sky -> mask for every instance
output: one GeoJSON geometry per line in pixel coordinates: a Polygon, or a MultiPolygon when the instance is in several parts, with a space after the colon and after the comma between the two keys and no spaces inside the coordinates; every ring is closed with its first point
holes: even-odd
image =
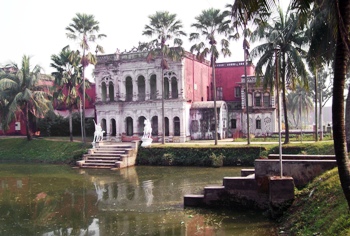
{"type": "MultiPolygon", "coordinates": [[[[100,26],[100,33],[107,34],[107,37],[97,42],[104,47],[105,54],[111,54],[116,52],[117,48],[122,52],[126,50],[129,51],[140,42],[151,41],[146,36],[142,36],[145,24],[149,24],[149,20],[148,16],[153,14],[157,11],[162,11],[166,10],[177,15],[177,19],[181,20],[184,26],[184,30],[188,35],[196,31],[189,26],[195,22],[195,17],[199,15],[201,11],[212,7],[224,10],[227,3],[232,4],[233,0],[129,0],[122,1],[92,0],[62,0],[58,1],[40,0],[1,0],[0,17],[2,24],[1,31],[0,58],[0,65],[4,66],[10,62],[15,62],[20,64],[23,55],[27,55],[31,56],[31,66],[38,65],[44,68],[44,73],[48,74],[52,72],[50,65],[50,58],[52,54],[58,54],[64,46],[70,45],[71,49],[79,49],[77,42],[71,40],[66,37],[66,32],[65,28],[72,22],[72,18],[78,13],[84,13],[94,15],[100,26]]],[[[220,57],[218,62],[239,61],[243,60],[242,40],[231,42],[232,57],[227,58],[220,57]]],[[[183,46],[188,52],[192,43],[188,42],[188,37],[185,37],[183,46]]]]}

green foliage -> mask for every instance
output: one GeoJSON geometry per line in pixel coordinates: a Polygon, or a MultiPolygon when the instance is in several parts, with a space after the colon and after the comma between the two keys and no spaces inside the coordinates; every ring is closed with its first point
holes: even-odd
{"type": "MultiPolygon", "coordinates": [[[[282,153],[285,154],[302,154],[300,153],[311,155],[317,155],[321,154],[326,155],[334,155],[334,149],[333,142],[318,142],[314,143],[310,143],[294,144],[296,143],[284,145],[282,147],[282,153]]],[[[277,154],[278,152],[278,146],[272,147],[268,154],[277,154]]]]}
{"type": "MultiPolygon", "coordinates": [[[[64,118],[61,116],[57,115],[53,112],[49,112],[43,119],[38,119],[37,125],[40,130],[40,135],[43,136],[69,136],[69,118],[64,118]]],[[[74,113],[72,114],[73,126],[73,135],[76,136],[80,136],[81,134],[81,128],[80,113],[74,113]]],[[[87,136],[93,136],[94,130],[94,123],[92,119],[88,118],[85,123],[86,130],[87,134],[87,136]]]]}
{"type": "MultiPolygon", "coordinates": [[[[220,159],[222,158],[223,166],[236,166],[240,165],[245,166],[254,166],[255,159],[262,158],[267,158],[269,154],[274,154],[278,153],[278,145],[271,145],[255,146],[251,145],[247,146],[227,145],[214,146],[210,147],[204,146],[198,146],[191,144],[182,144],[180,145],[154,146],[147,148],[140,147],[138,151],[136,162],[137,165],[157,165],[166,166],[170,165],[183,166],[214,166],[220,163],[220,159]]],[[[282,152],[285,154],[304,154],[315,155],[319,154],[330,155],[334,155],[334,151],[333,142],[319,142],[315,143],[293,144],[282,145],[282,152]]]]}
{"type": "Polygon", "coordinates": [[[327,172],[318,177],[305,188],[297,194],[297,198],[281,220],[282,228],[290,234],[287,235],[348,235],[350,227],[350,220],[348,216],[348,207],[340,184],[337,167],[327,172]]]}
{"type": "Polygon", "coordinates": [[[82,146],[81,142],[54,141],[42,139],[33,139],[32,141],[28,141],[22,138],[0,138],[0,146],[2,147],[0,150],[0,161],[29,162],[57,163],[75,164],[75,161],[80,160],[83,154],[87,152],[87,147],[82,146]]]}
{"type": "Polygon", "coordinates": [[[223,146],[209,147],[161,147],[139,148],[136,163],[138,165],[163,165],[192,166],[235,166],[239,165],[250,166],[254,165],[254,160],[260,156],[261,149],[262,150],[266,151],[266,149],[261,147],[256,147],[248,146],[250,147],[241,146],[227,147],[223,146]]]}
{"type": "Polygon", "coordinates": [[[209,157],[212,163],[210,164],[214,167],[222,167],[223,165],[223,160],[224,156],[221,154],[217,155],[214,153],[212,153],[209,157]]]}

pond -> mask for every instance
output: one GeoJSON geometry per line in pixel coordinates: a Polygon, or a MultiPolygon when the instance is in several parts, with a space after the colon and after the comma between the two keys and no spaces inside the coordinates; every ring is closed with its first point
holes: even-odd
{"type": "Polygon", "coordinates": [[[251,236],[276,235],[274,222],[270,220],[260,212],[255,212],[251,210],[184,208],[182,199],[185,194],[200,193],[206,185],[221,185],[224,176],[239,176],[241,167],[207,168],[183,167],[160,167],[138,166],[115,171],[87,169],[74,169],[68,166],[51,165],[17,164],[2,163],[0,167],[0,235],[40,235],[44,236],[65,235],[94,235],[98,236],[121,235],[175,235],[247,235],[251,236]]]}

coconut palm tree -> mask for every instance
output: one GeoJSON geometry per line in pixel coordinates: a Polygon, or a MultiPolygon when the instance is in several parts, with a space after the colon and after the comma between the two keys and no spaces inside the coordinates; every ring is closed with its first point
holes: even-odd
{"type": "Polygon", "coordinates": [[[251,56],[254,58],[259,58],[256,67],[256,73],[259,79],[260,75],[264,74],[264,83],[265,89],[268,85],[272,90],[273,88],[274,81],[272,80],[275,68],[273,56],[277,46],[279,49],[279,54],[278,59],[279,61],[280,81],[277,81],[282,91],[282,100],[284,116],[285,130],[285,139],[284,144],[289,143],[289,126],[286,101],[286,90],[287,88],[294,90],[297,84],[303,88],[308,89],[308,75],[304,61],[307,52],[301,48],[308,42],[305,33],[305,31],[300,28],[299,29],[300,23],[296,13],[291,12],[289,7],[285,15],[282,9],[278,6],[278,16],[273,20],[272,24],[268,23],[260,25],[253,34],[254,35],[253,39],[265,40],[266,42],[254,48],[251,52],[251,56]],[[263,73],[263,68],[266,68],[265,73],[263,73]]]}
{"type": "Polygon", "coordinates": [[[182,47],[183,42],[180,37],[182,36],[186,36],[186,33],[182,31],[183,26],[180,20],[176,20],[177,14],[172,14],[167,11],[159,11],[154,14],[149,16],[150,23],[146,25],[142,34],[152,38],[154,38],[148,43],[142,45],[150,50],[147,57],[147,61],[149,61],[156,57],[161,57],[161,81],[162,86],[161,90],[162,96],[162,144],[165,144],[165,112],[164,101],[165,97],[164,90],[164,70],[169,69],[167,58],[173,61],[181,60],[184,54],[184,50],[182,47]],[[169,45],[170,40],[173,40],[171,48],[169,45]]]}
{"type": "Polygon", "coordinates": [[[50,74],[55,78],[53,90],[54,90],[53,95],[54,102],[56,102],[59,106],[63,106],[68,109],[69,113],[69,124],[70,140],[72,143],[73,139],[72,113],[74,109],[77,109],[81,101],[81,98],[83,94],[82,89],[83,88],[81,76],[81,68],[80,64],[81,58],[77,56],[78,57],[73,57],[73,62],[71,59],[71,51],[68,45],[57,55],[52,55],[51,58],[52,62],[51,62],[50,66],[56,70],[50,74]]]}
{"type": "Polygon", "coordinates": [[[32,131],[30,126],[30,122],[34,117],[39,118],[43,118],[47,111],[53,108],[50,99],[49,89],[44,85],[40,85],[40,73],[41,67],[35,66],[31,71],[30,58],[31,57],[24,55],[22,59],[21,69],[15,64],[11,65],[17,69],[17,73],[13,76],[9,76],[0,80],[0,98],[4,98],[6,108],[3,119],[7,125],[12,121],[14,117],[20,116],[26,122],[26,133],[28,142],[32,139],[32,131]]]}
{"type": "MultiPolygon", "coordinates": [[[[231,31],[229,23],[231,22],[228,17],[228,12],[222,12],[218,9],[209,8],[211,9],[201,11],[201,14],[194,18],[197,21],[190,26],[195,28],[197,32],[190,34],[190,42],[195,40],[200,42],[193,45],[190,50],[192,53],[196,51],[196,56],[198,60],[203,61],[206,57],[210,55],[210,59],[212,68],[213,91],[214,109],[214,122],[215,126],[214,130],[215,144],[216,146],[218,141],[217,132],[218,127],[217,122],[216,92],[215,65],[215,63],[220,54],[217,45],[217,38],[221,35],[228,36],[231,31]],[[203,37],[205,41],[200,41],[201,37],[203,37]]],[[[221,53],[225,56],[230,56],[231,52],[229,48],[229,41],[225,38],[220,39],[221,49],[221,53]]]]}
{"type": "MultiPolygon", "coordinates": [[[[83,108],[82,115],[82,129],[83,143],[85,143],[86,136],[85,127],[85,82],[85,68],[90,64],[95,65],[97,61],[95,56],[90,52],[90,43],[94,42],[98,39],[101,39],[107,35],[103,34],[98,34],[99,30],[100,30],[98,21],[96,21],[94,16],[85,14],[77,13],[75,17],[71,20],[74,21],[66,28],[67,32],[66,34],[68,38],[79,41],[80,47],[82,50],[81,62],[82,68],[83,88],[82,107],[83,108]]],[[[103,53],[103,47],[99,45],[96,45],[96,53],[99,52],[103,53]]],[[[71,55],[74,57],[74,54],[71,55]]]]}
{"type": "MultiPolygon", "coordinates": [[[[349,52],[350,45],[348,37],[348,33],[350,29],[350,1],[346,0],[333,0],[323,1],[319,5],[319,1],[311,0],[292,0],[292,7],[298,10],[302,15],[307,16],[311,15],[311,11],[316,7],[324,8],[329,11],[334,23],[330,28],[334,30],[335,46],[335,52],[333,57],[334,61],[334,70],[332,111],[334,146],[335,153],[341,185],[350,210],[350,168],[347,149],[345,131],[344,108],[344,93],[347,70],[350,55],[349,52]]],[[[275,5],[275,1],[265,0],[245,0],[247,8],[252,11],[266,10],[275,5]]]]}
{"type": "Polygon", "coordinates": [[[299,122],[298,126],[301,126],[302,114],[306,114],[307,118],[309,113],[313,108],[314,106],[311,92],[299,87],[297,87],[295,91],[288,93],[287,98],[287,108],[289,112],[295,116],[296,113],[299,117],[299,122]]]}

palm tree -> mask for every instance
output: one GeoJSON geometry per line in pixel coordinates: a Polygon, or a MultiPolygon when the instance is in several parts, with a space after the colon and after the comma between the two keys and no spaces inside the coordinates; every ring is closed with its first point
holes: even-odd
{"type": "MultiPolygon", "coordinates": [[[[247,39],[248,36],[251,36],[251,32],[249,28],[247,28],[247,24],[251,22],[253,25],[257,25],[261,24],[263,19],[267,19],[270,15],[269,11],[262,10],[258,11],[250,10],[246,4],[250,4],[245,1],[240,0],[236,0],[233,4],[227,4],[226,6],[229,10],[230,16],[231,14],[233,27],[236,29],[236,33],[230,37],[237,40],[241,37],[239,32],[239,28],[243,30],[243,37],[244,37],[243,41],[244,59],[245,81],[245,88],[246,92],[245,93],[247,120],[247,144],[250,145],[250,137],[249,133],[250,133],[248,101],[248,84],[246,68],[247,58],[249,57],[249,53],[250,45],[247,39]]],[[[258,5],[255,7],[259,7],[258,5]]]]}
{"type": "Polygon", "coordinates": [[[297,126],[301,127],[302,114],[306,114],[306,117],[308,117],[309,112],[313,109],[314,105],[313,106],[312,94],[308,91],[302,88],[298,87],[295,91],[293,91],[287,95],[287,108],[293,115],[298,114],[299,118],[299,125],[297,126]]]}
{"type": "Polygon", "coordinates": [[[329,6],[326,8],[321,8],[316,6],[313,11],[311,15],[311,20],[308,32],[308,36],[311,40],[307,58],[309,65],[314,76],[315,100],[315,141],[318,141],[318,123],[320,126],[320,140],[322,140],[322,131],[321,114],[322,108],[321,99],[319,100],[320,104],[319,110],[320,112],[320,116],[318,116],[317,111],[317,99],[321,98],[318,94],[322,89],[318,89],[320,77],[321,74],[320,71],[324,70],[326,64],[330,64],[334,55],[335,47],[335,40],[333,28],[335,20],[328,8],[332,9],[334,2],[330,1],[324,1],[329,6]],[[320,122],[317,121],[319,117],[320,122]]]}
{"type": "Polygon", "coordinates": [[[300,22],[296,14],[289,11],[291,9],[288,9],[285,15],[280,7],[278,7],[278,17],[274,20],[273,25],[268,23],[260,25],[253,34],[254,34],[253,39],[263,39],[268,41],[256,47],[251,51],[251,56],[256,58],[259,57],[256,67],[256,72],[258,77],[264,73],[262,71],[265,66],[264,85],[266,89],[268,83],[272,90],[273,86],[272,75],[276,69],[275,68],[274,61],[272,56],[277,46],[279,49],[278,63],[279,67],[278,70],[281,71],[278,83],[281,87],[276,89],[282,89],[282,100],[284,116],[285,130],[285,139],[284,144],[289,143],[289,126],[286,101],[286,93],[287,85],[290,89],[294,90],[297,85],[307,89],[308,87],[308,75],[303,58],[308,54],[301,47],[307,43],[307,38],[305,35],[305,31],[299,28],[300,22]]]}
{"type": "MultiPolygon", "coordinates": [[[[9,99],[11,99],[12,95],[11,93],[7,93],[3,92],[1,93],[0,94],[0,108],[1,106],[0,115],[0,120],[2,128],[5,131],[9,129],[9,127],[7,123],[7,119],[13,120],[13,117],[7,117],[7,114],[9,114],[9,99]]],[[[15,73],[6,73],[5,71],[1,70],[0,71],[0,80],[2,79],[6,79],[15,80],[17,79],[15,73]]]]}
{"type": "Polygon", "coordinates": [[[14,117],[19,115],[25,120],[27,140],[30,141],[32,138],[32,131],[30,125],[30,120],[35,117],[42,118],[52,107],[47,87],[39,84],[41,67],[35,66],[31,72],[30,60],[29,56],[24,55],[22,59],[22,64],[20,69],[16,64],[12,65],[18,69],[16,75],[11,77],[0,79],[0,98],[4,98],[6,107],[5,114],[3,114],[5,119],[3,119],[7,125],[11,122],[14,117]]]}
{"type": "MultiPolygon", "coordinates": [[[[335,0],[321,1],[326,4],[318,4],[318,1],[312,0],[292,0],[292,6],[304,15],[309,15],[312,9],[311,6],[321,8],[331,12],[329,15],[334,19],[333,24],[330,28],[336,31],[334,35],[335,41],[335,53],[333,57],[334,61],[334,73],[333,88],[332,113],[333,127],[334,147],[340,181],[345,196],[350,210],[350,169],[346,142],[344,112],[344,93],[347,68],[350,57],[349,52],[349,46],[348,33],[350,29],[350,1],[346,0],[335,0]]],[[[267,10],[271,7],[273,7],[275,1],[265,0],[244,0],[248,3],[247,5],[251,11],[267,10]]],[[[332,45],[328,45],[327,48],[331,46],[332,45]]]]}
{"type": "Polygon", "coordinates": [[[147,57],[147,61],[149,61],[155,57],[161,55],[161,70],[162,90],[161,88],[162,96],[162,144],[165,144],[165,126],[164,87],[164,70],[170,69],[166,58],[168,58],[173,61],[177,61],[181,59],[184,54],[184,50],[182,47],[182,41],[179,37],[187,35],[182,30],[183,26],[180,20],[176,20],[177,14],[172,14],[167,11],[161,11],[149,16],[150,24],[145,26],[144,30],[142,34],[151,37],[155,38],[148,43],[144,44],[147,48],[151,49],[147,57]],[[169,47],[168,42],[173,39],[173,47],[169,47]]]}
{"type": "MultiPolygon", "coordinates": [[[[94,42],[98,39],[101,39],[107,35],[103,34],[98,34],[99,30],[99,22],[95,20],[95,16],[91,15],[77,13],[75,17],[72,19],[73,23],[70,23],[68,27],[66,27],[67,33],[66,32],[67,37],[74,40],[78,40],[80,43],[80,47],[82,50],[81,64],[83,68],[82,70],[83,86],[83,90],[82,105],[83,109],[82,114],[82,129],[83,143],[85,143],[86,132],[85,131],[85,95],[86,97],[85,88],[85,68],[90,64],[95,65],[97,61],[95,56],[90,52],[90,47],[89,42],[94,42]]],[[[96,53],[99,52],[103,53],[103,49],[100,45],[96,45],[96,53]]],[[[74,55],[72,53],[72,58],[74,55]]]]}
{"type": "MultiPolygon", "coordinates": [[[[192,53],[195,52],[198,60],[203,61],[209,54],[212,68],[213,91],[214,109],[214,121],[215,127],[214,131],[215,143],[216,146],[218,141],[217,132],[217,118],[216,95],[215,63],[219,56],[219,52],[217,46],[216,47],[217,42],[216,40],[217,36],[224,34],[226,36],[231,32],[230,25],[230,19],[226,17],[228,16],[227,12],[222,12],[218,9],[211,8],[207,10],[203,10],[199,16],[195,17],[196,22],[190,26],[193,27],[199,32],[190,34],[190,41],[196,40],[200,40],[200,36],[203,36],[205,40],[193,45],[190,50],[192,53]],[[207,42],[210,45],[206,45],[207,42]]],[[[221,53],[225,56],[230,56],[231,52],[229,49],[229,41],[222,37],[221,42],[221,53]]]]}
{"type": "Polygon", "coordinates": [[[82,84],[82,80],[80,75],[81,71],[80,63],[81,59],[80,57],[75,57],[73,62],[70,59],[71,51],[68,45],[67,47],[63,48],[61,52],[57,55],[52,55],[51,58],[52,62],[51,62],[50,66],[56,70],[50,74],[55,77],[55,86],[53,87],[54,91],[53,95],[54,101],[68,109],[69,113],[69,122],[70,142],[74,141],[73,140],[72,113],[73,109],[77,109],[80,103],[80,99],[83,93],[81,88],[83,88],[82,84]]]}

